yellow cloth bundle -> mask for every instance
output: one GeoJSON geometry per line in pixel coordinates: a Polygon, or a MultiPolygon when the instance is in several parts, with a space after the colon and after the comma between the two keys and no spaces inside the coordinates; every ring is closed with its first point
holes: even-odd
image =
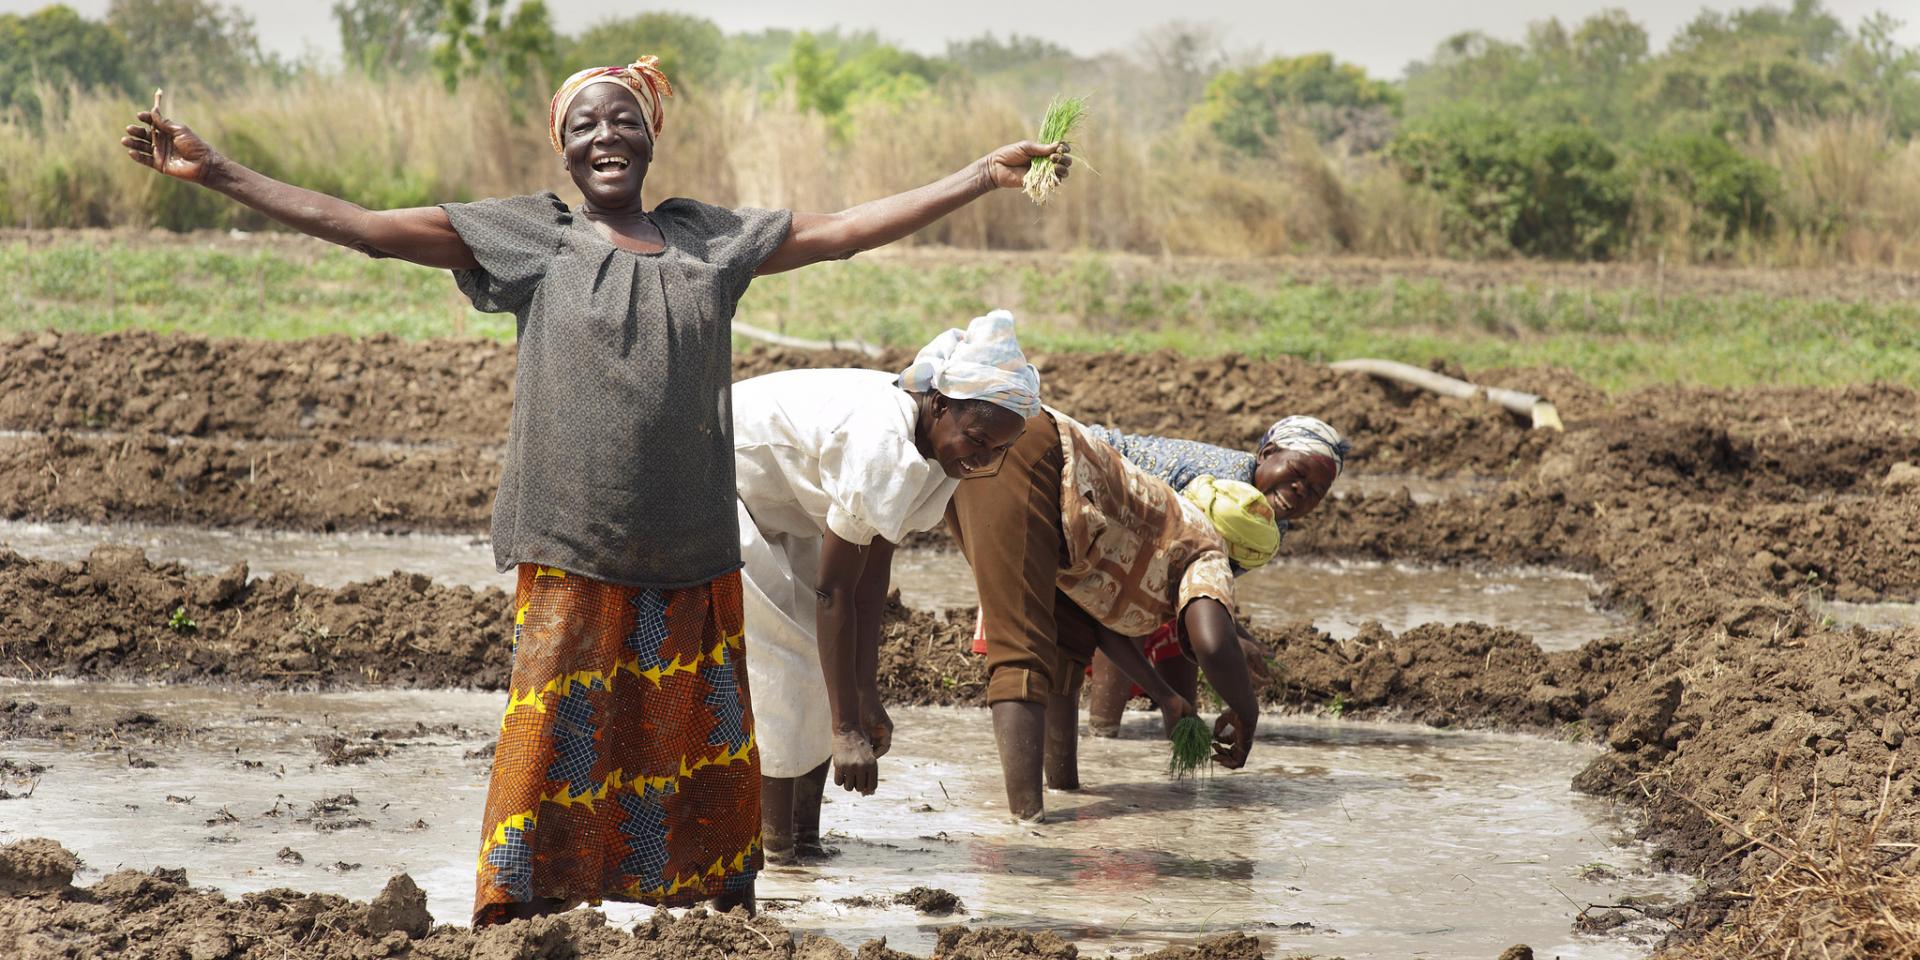
{"type": "Polygon", "coordinates": [[[1275,554],[1282,539],[1271,505],[1266,497],[1251,484],[1235,480],[1226,480],[1203,474],[1190,482],[1182,492],[1183,496],[1199,507],[1228,544],[1229,558],[1244,569],[1254,569],[1267,563],[1275,554]]]}

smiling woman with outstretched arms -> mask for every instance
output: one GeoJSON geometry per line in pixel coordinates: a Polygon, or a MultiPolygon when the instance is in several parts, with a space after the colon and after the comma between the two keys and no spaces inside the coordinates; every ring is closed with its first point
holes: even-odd
{"type": "Polygon", "coordinates": [[[487,798],[474,918],[481,925],[607,899],[681,906],[712,898],[720,908],[753,904],[754,879],[761,868],[758,759],[745,677],[731,413],[731,318],[752,277],[848,256],[903,238],[997,188],[1016,187],[1036,157],[1068,165],[1064,146],[1023,142],[1001,147],[932,184],[830,214],[724,208],[678,197],[649,206],[642,193],[672,89],[652,56],[628,64],[580,71],[562,84],[550,103],[550,140],[582,198],[574,205],[550,193],[382,212],[275,180],[224,157],[178,120],[144,110],[120,140],[134,162],[223,194],[301,232],[363,252],[453,271],[458,286],[480,310],[515,314],[519,340],[514,405],[491,533],[498,565],[520,576],[512,613],[516,640],[510,697],[487,798]]]}

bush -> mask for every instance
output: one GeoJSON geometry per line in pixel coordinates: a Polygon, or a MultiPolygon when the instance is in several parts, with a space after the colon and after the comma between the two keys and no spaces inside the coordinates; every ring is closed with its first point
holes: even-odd
{"type": "Polygon", "coordinates": [[[1773,203],[1781,185],[1778,171],[1762,161],[1744,155],[1722,139],[1704,134],[1681,134],[1655,138],[1636,150],[1630,162],[1643,200],[1636,215],[1642,232],[1669,233],[1678,225],[1666,222],[1670,218],[1658,199],[1674,200],[1686,218],[1686,236],[1697,259],[1712,259],[1727,252],[1741,236],[1765,236],[1773,223],[1773,203]]]}
{"type": "Polygon", "coordinates": [[[1488,112],[1465,111],[1446,114],[1403,131],[1389,146],[1389,153],[1407,179],[1436,193],[1442,201],[1442,226],[1451,247],[1470,254],[1520,254],[1545,257],[1601,259],[1612,255],[1623,241],[1631,208],[1629,181],[1611,144],[1588,127],[1560,124],[1522,129],[1503,117],[1488,112]]]}
{"type": "Polygon", "coordinates": [[[1289,120],[1307,125],[1322,142],[1336,139],[1350,130],[1379,125],[1378,118],[1391,115],[1398,106],[1398,94],[1389,84],[1371,79],[1360,66],[1337,63],[1329,53],[1317,53],[1293,58],[1278,58],[1245,70],[1225,70],[1208,83],[1203,101],[1193,108],[1189,120],[1210,130],[1221,142],[1247,153],[1261,153],[1279,138],[1289,120]]]}

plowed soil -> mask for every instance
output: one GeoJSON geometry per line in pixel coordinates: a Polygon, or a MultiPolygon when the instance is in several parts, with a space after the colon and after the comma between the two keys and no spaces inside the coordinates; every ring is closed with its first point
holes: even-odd
{"type": "MultiPolygon", "coordinates": [[[[1421,504],[1402,493],[1331,500],[1287,540],[1290,553],[1476,565],[1551,564],[1593,573],[1632,625],[1576,651],[1545,654],[1523,634],[1479,625],[1420,627],[1395,636],[1376,628],[1339,642],[1303,623],[1261,632],[1281,670],[1265,697],[1278,707],[1315,710],[1337,700],[1349,714],[1593,737],[1608,747],[1576,785],[1640,807],[1668,865],[1704,874],[1711,887],[1679,913],[1680,940],[1745,919],[1737,891],[1763,881],[1779,857],[1748,838],[1810,819],[1856,833],[1885,810],[1873,855],[1891,875],[1920,871],[1920,703],[1915,692],[1920,632],[1837,629],[1808,614],[1811,596],[1853,601],[1920,598],[1920,396],[1906,387],[1718,390],[1663,388],[1610,397],[1553,370],[1481,371],[1483,381],[1541,391],[1561,404],[1567,433],[1540,432],[1487,407],[1421,396],[1294,362],[1190,361],[1166,355],[1101,355],[1047,360],[1049,402],[1086,420],[1238,445],[1285,411],[1324,415],[1356,438],[1355,471],[1490,475],[1501,480],[1486,497],[1421,504]]],[[[508,399],[512,351],[488,344],[378,341],[266,344],[155,337],[43,335],[5,345],[0,426],[56,433],[0,443],[0,505],[9,516],[160,519],[318,529],[482,530],[508,399]],[[401,441],[428,446],[370,447],[358,441],[401,441]],[[84,373],[98,388],[68,388],[84,373]]],[[[501,685],[506,679],[507,598],[400,576],[331,591],[281,577],[249,584],[240,570],[205,578],[105,547],[86,562],[53,565],[0,555],[0,675],[319,685],[501,685]],[[168,626],[180,606],[194,623],[191,631],[168,626]]],[[[983,678],[978,660],[961,652],[970,614],[891,609],[881,679],[898,702],[977,703],[983,678]]],[[[0,902],[0,931],[69,910],[132,928],[142,914],[96,889],[0,902]]],[[[762,350],[739,357],[740,374],[854,359],[762,350]]],[[[278,929],[248,901],[215,907],[222,931],[278,929]]],[[[261,909],[310,916],[347,907],[290,894],[261,909]]],[[[590,935],[545,926],[515,944],[590,935]]],[[[765,927],[778,956],[808,955],[765,927]]],[[[1030,944],[991,956],[1055,956],[1030,944]]]]}

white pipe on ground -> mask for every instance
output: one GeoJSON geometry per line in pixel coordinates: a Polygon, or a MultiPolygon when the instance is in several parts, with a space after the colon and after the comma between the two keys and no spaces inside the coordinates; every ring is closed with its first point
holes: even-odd
{"type": "Polygon", "coordinates": [[[823,341],[812,340],[785,335],[744,323],[736,321],[731,324],[732,333],[746,338],[786,347],[810,350],[852,350],[870,357],[879,357],[884,351],[882,347],[856,339],[841,341],[837,340],[823,341]]]}
{"type": "Polygon", "coordinates": [[[1530,417],[1534,429],[1544,428],[1562,431],[1564,427],[1554,405],[1537,395],[1500,387],[1485,387],[1401,362],[1373,359],[1353,359],[1330,364],[1332,370],[1361,373],[1421,388],[1445,396],[1457,399],[1484,398],[1510,411],[1530,417]]]}

